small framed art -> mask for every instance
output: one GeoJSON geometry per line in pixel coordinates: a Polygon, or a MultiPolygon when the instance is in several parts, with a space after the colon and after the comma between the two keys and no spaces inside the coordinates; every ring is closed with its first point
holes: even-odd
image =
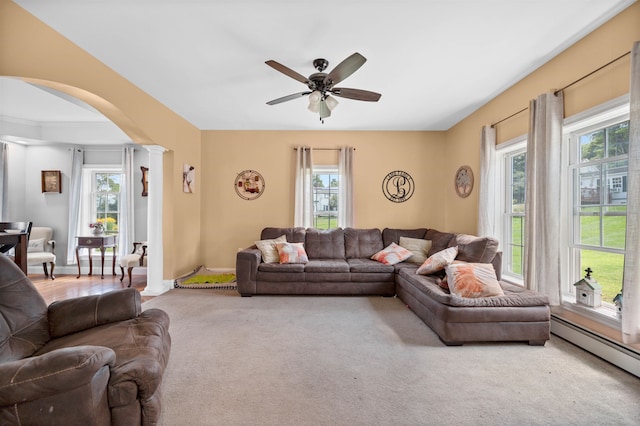
{"type": "Polygon", "coordinates": [[[42,193],[61,193],[61,171],[57,170],[42,170],[41,173],[41,179],[42,193]]]}

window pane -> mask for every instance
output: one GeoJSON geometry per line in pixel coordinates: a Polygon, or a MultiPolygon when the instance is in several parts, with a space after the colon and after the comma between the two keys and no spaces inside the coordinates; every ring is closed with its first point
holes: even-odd
{"type": "Polygon", "coordinates": [[[607,128],[607,156],[610,157],[628,154],[629,132],[629,120],[607,128]]]}
{"type": "Polygon", "coordinates": [[[117,194],[108,194],[107,197],[108,202],[107,209],[108,212],[118,212],[119,208],[119,195],[117,194]]]}
{"type": "Polygon", "coordinates": [[[602,301],[612,303],[613,299],[620,291],[622,287],[622,277],[623,271],[624,255],[615,253],[610,253],[592,250],[580,250],[580,267],[582,271],[588,268],[592,269],[592,276],[602,287],[602,301]]]}
{"type": "Polygon", "coordinates": [[[600,204],[600,193],[601,171],[600,166],[584,166],[579,168],[580,199],[581,205],[587,205],[600,204]]]}
{"type": "Polygon", "coordinates": [[[525,221],[523,216],[511,217],[511,243],[509,244],[511,257],[509,260],[508,270],[513,273],[521,276],[523,272],[523,247],[524,223],[525,221]]]}
{"type": "Polygon", "coordinates": [[[604,150],[605,136],[604,129],[579,136],[580,160],[581,163],[604,158],[604,150]]]}
{"type": "Polygon", "coordinates": [[[120,192],[120,187],[121,175],[119,174],[110,174],[108,177],[108,187],[107,191],[112,192],[120,192]]]}
{"type": "Polygon", "coordinates": [[[626,230],[626,206],[611,206],[604,209],[603,224],[603,230],[604,238],[603,245],[606,247],[610,248],[625,249],[626,230]]]}
{"type": "Polygon", "coordinates": [[[111,213],[106,215],[105,224],[106,222],[106,230],[110,232],[117,232],[118,230],[118,214],[116,213],[111,213]]]}
{"type": "Polygon", "coordinates": [[[627,177],[628,163],[627,159],[622,161],[615,161],[604,165],[604,170],[606,182],[605,193],[605,204],[622,204],[626,205],[627,201],[627,177]]]}
{"type": "Polygon", "coordinates": [[[579,230],[580,234],[578,240],[579,244],[588,245],[600,246],[601,236],[600,211],[600,207],[587,207],[580,209],[580,228],[579,230]]]}
{"type": "Polygon", "coordinates": [[[524,213],[525,193],[525,177],[526,157],[526,153],[520,153],[522,154],[515,155],[511,157],[511,201],[511,212],[520,213],[524,213]]]}
{"type": "Polygon", "coordinates": [[[96,211],[100,217],[100,213],[102,213],[106,212],[106,202],[107,198],[105,194],[97,194],[95,200],[96,205],[95,206],[96,211]]]}

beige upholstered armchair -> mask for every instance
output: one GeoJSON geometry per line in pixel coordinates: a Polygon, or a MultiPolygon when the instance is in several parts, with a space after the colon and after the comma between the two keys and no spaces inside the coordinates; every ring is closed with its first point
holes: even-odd
{"type": "Polygon", "coordinates": [[[53,229],[49,227],[32,227],[27,252],[27,265],[33,265],[42,264],[45,276],[49,276],[47,265],[48,262],[50,266],[50,276],[52,280],[55,279],[54,270],[56,261],[55,248],[55,242],[53,239],[53,229]]]}
{"type": "Polygon", "coordinates": [[[124,270],[127,269],[128,275],[128,287],[131,287],[132,281],[132,271],[134,267],[147,267],[147,242],[133,242],[133,249],[132,253],[122,256],[120,259],[121,276],[120,281],[123,281],[124,277],[124,270]]]}

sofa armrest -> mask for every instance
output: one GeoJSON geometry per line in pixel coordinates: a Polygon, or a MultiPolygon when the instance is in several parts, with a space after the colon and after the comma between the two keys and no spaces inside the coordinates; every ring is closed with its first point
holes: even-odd
{"type": "Polygon", "coordinates": [[[59,394],[74,389],[91,382],[96,374],[104,367],[110,368],[114,365],[116,357],[115,352],[109,348],[97,346],[78,346],[55,350],[41,355],[3,363],[0,364],[0,406],[9,406],[15,404],[38,400],[59,394]]]}
{"type": "Polygon", "coordinates": [[[255,294],[256,290],[256,276],[259,265],[261,261],[261,253],[259,249],[251,247],[238,252],[236,258],[236,278],[238,291],[242,295],[246,295],[255,294]]]}
{"type": "Polygon", "coordinates": [[[132,288],[113,291],[99,295],[94,295],[53,302],[48,308],[49,331],[53,339],[101,325],[135,318],[142,312],[141,305],[141,297],[139,292],[132,288]]]}

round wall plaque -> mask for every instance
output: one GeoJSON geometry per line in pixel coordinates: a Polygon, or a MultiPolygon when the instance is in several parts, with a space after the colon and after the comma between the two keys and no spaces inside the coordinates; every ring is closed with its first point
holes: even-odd
{"type": "Polygon", "coordinates": [[[460,167],[457,171],[455,175],[454,184],[456,192],[460,197],[465,198],[469,196],[472,191],[474,184],[474,178],[473,173],[470,167],[465,165],[460,167]]]}
{"type": "Polygon", "coordinates": [[[265,182],[261,174],[253,170],[245,170],[238,174],[235,180],[234,188],[239,197],[246,200],[253,200],[259,197],[264,192],[265,186],[265,182]]]}
{"type": "Polygon", "coordinates": [[[415,185],[412,177],[407,173],[403,171],[392,171],[386,175],[383,181],[382,186],[383,193],[390,201],[398,203],[406,201],[413,195],[415,185]]]}

